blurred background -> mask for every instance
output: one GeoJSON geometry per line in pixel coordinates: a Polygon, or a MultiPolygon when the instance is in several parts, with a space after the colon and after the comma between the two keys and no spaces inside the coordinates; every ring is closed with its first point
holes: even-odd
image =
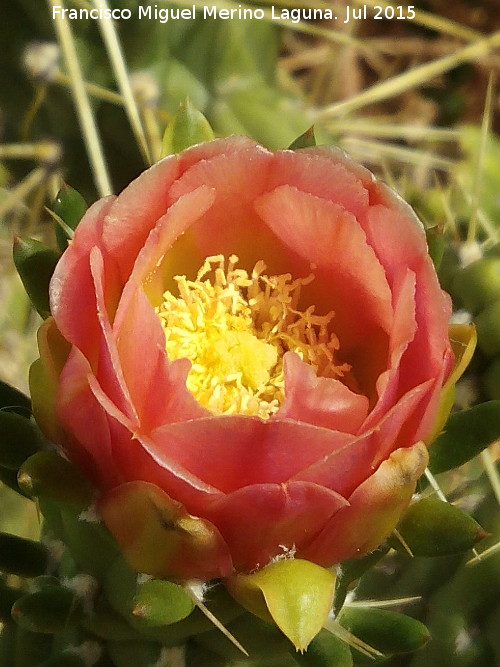
{"type": "MultiPolygon", "coordinates": [[[[118,191],[161,154],[162,135],[171,117],[186,97],[207,116],[216,134],[247,133],[270,148],[284,148],[313,124],[318,142],[336,144],[380,175],[414,206],[443,255],[439,270],[441,281],[454,299],[457,322],[482,316],[481,285],[469,292],[469,265],[499,257],[500,183],[500,87],[500,16],[498,0],[417,0],[413,2],[262,0],[258,3],[184,1],[106,0],[106,6],[132,16],[115,22],[78,19],[63,21],[53,0],[7,0],[0,7],[0,378],[26,391],[29,364],[36,358],[36,330],[41,320],[31,308],[12,264],[13,233],[53,244],[53,223],[50,210],[63,181],[80,191],[89,204],[102,195],[118,191]],[[204,4],[223,9],[262,9],[262,19],[203,19],[204,4]],[[175,11],[196,6],[197,18],[161,20],[138,18],[138,6],[175,11]],[[312,8],[323,10],[323,19],[297,19],[312,8]]],[[[491,536],[492,555],[485,566],[464,568],[462,557],[427,565],[388,559],[365,584],[360,596],[422,596],[412,613],[426,619],[436,636],[447,637],[415,658],[394,659],[390,664],[434,667],[500,665],[499,626],[500,564],[498,560],[500,484],[496,467],[498,448],[494,444],[485,455],[439,481],[448,496],[479,515],[491,536]],[[447,625],[444,619],[450,604],[459,610],[447,625]],[[467,606],[471,594],[480,602],[467,606]]],[[[500,351],[486,335],[458,393],[459,408],[500,398],[500,351]]],[[[34,537],[39,529],[36,508],[5,487],[0,487],[1,530],[34,537]]],[[[78,10],[103,6],[104,0],[64,0],[56,6],[78,10]]],[[[500,305],[500,285],[494,297],[500,305]]]]}

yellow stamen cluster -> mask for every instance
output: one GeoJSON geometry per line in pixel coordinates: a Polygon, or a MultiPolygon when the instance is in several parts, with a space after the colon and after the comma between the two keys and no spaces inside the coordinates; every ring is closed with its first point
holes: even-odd
{"type": "Polygon", "coordinates": [[[284,398],[283,354],[292,350],[313,367],[318,375],[329,377],[342,376],[349,368],[348,364],[336,365],[335,354],[339,346],[338,338],[328,330],[334,314],[314,315],[314,305],[303,311],[297,309],[301,287],[310,283],[314,276],[292,280],[291,274],[268,276],[264,274],[266,267],[263,261],[257,262],[250,275],[246,270],[236,268],[238,257],[232,254],[227,263],[223,255],[207,257],[193,282],[184,276],[176,276],[178,297],[168,291],[163,295],[163,302],[157,310],[166,335],[166,350],[170,359],[188,358],[193,364],[187,379],[187,386],[199,403],[215,414],[235,414],[256,415],[265,419],[277,411],[284,398]]]}

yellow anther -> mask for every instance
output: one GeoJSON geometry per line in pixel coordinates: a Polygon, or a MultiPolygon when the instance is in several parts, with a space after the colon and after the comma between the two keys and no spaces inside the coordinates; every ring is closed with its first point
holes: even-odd
{"type": "Polygon", "coordinates": [[[179,296],[165,291],[163,303],[157,310],[165,332],[167,353],[170,359],[187,358],[193,363],[187,379],[187,387],[201,404],[215,414],[237,414],[256,415],[264,419],[277,412],[284,398],[283,354],[293,350],[321,376],[332,377],[341,376],[350,369],[347,364],[336,364],[335,354],[339,347],[338,338],[328,329],[334,312],[321,316],[314,314],[314,305],[303,312],[297,309],[301,287],[310,283],[314,276],[292,280],[291,274],[272,276],[265,275],[266,266],[262,260],[258,261],[250,274],[245,270],[236,268],[238,257],[231,254],[227,263],[223,255],[207,257],[197,274],[196,281],[187,280],[186,276],[175,276],[179,296]]]}

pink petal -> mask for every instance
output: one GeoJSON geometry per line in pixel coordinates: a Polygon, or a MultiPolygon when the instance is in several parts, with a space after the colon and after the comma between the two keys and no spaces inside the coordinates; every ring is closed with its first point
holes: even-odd
{"type": "MultiPolygon", "coordinates": [[[[323,458],[352,440],[352,436],[312,425],[288,421],[272,420],[265,422],[258,418],[239,415],[231,415],[206,418],[166,425],[154,431],[150,437],[157,451],[163,453],[200,479],[227,494],[243,486],[259,483],[281,483],[323,458]]],[[[181,500],[189,507],[187,501],[181,500]]]]}
{"type": "Polygon", "coordinates": [[[121,477],[116,468],[111,446],[110,432],[106,413],[99,404],[90,388],[89,379],[93,377],[89,363],[77,348],[73,348],[61,374],[57,398],[57,413],[65,432],[64,446],[73,461],[84,470],[100,486],[105,488],[120,483],[121,477]]]}
{"type": "Polygon", "coordinates": [[[355,488],[371,475],[384,459],[398,448],[412,445],[417,441],[416,434],[420,426],[419,419],[421,415],[422,402],[427,402],[435,382],[431,380],[407,393],[379,422],[372,430],[363,433],[357,438],[323,459],[298,473],[293,479],[314,482],[335,490],[348,498],[355,488]]]}
{"type": "Polygon", "coordinates": [[[250,571],[268,564],[274,557],[301,549],[309,544],[339,510],[347,505],[347,501],[336,493],[312,483],[291,482],[284,484],[258,484],[242,488],[209,504],[205,515],[219,530],[230,549],[235,567],[239,571],[250,571]]]}
{"type": "MultiPolygon", "coordinates": [[[[94,342],[99,335],[99,327],[96,311],[96,303],[93,280],[91,274],[89,260],[90,248],[102,245],[101,237],[103,220],[113,203],[114,196],[100,200],[90,207],[78,226],[73,240],[57,264],[50,286],[51,311],[63,336],[70,342],[82,350],[93,364],[95,348],[94,342]]],[[[113,290],[118,288],[113,284],[113,290]]]]}
{"type": "Polygon", "coordinates": [[[102,237],[102,244],[108,254],[114,258],[118,267],[119,274],[123,282],[128,278],[138,254],[158,219],[168,210],[168,194],[170,187],[179,174],[178,160],[176,156],[170,156],[160,161],[144,172],[125,189],[107,213],[104,223],[102,237]]]}
{"type": "Polygon", "coordinates": [[[113,336],[105,300],[106,288],[106,277],[104,269],[104,261],[100,250],[95,245],[90,252],[90,264],[94,285],[97,312],[100,329],[99,333],[94,342],[95,347],[99,352],[96,377],[105,392],[121,411],[125,413],[137,423],[138,419],[137,413],[124,379],[116,347],[116,341],[113,336]]]}
{"type": "MultiPolygon", "coordinates": [[[[423,229],[415,224],[402,224],[401,211],[392,209],[383,204],[379,204],[370,208],[364,225],[369,241],[386,269],[389,282],[394,290],[401,284],[404,273],[409,269],[415,273],[416,279],[415,295],[416,303],[415,318],[418,324],[414,340],[401,361],[402,391],[435,375],[435,371],[442,365],[443,351],[449,349],[449,343],[443,334],[446,330],[451,313],[451,304],[448,296],[443,293],[440,287],[428,253],[423,229]],[[387,240],[393,233],[397,230],[398,240],[397,244],[388,244],[387,240]]],[[[380,186],[379,198],[388,198],[387,189],[380,186]]],[[[403,211],[407,212],[409,207],[400,202],[403,211]]]]}
{"type": "Polygon", "coordinates": [[[349,497],[349,505],[343,508],[336,514],[318,537],[304,549],[298,552],[297,557],[308,559],[326,567],[350,558],[363,555],[377,548],[393,530],[407,506],[415,489],[416,483],[424,471],[428,460],[427,449],[423,443],[419,443],[408,449],[398,449],[362,484],[349,497]]]}
{"type": "Polygon", "coordinates": [[[141,480],[154,484],[185,504],[192,513],[202,514],[208,498],[220,495],[219,491],[192,474],[169,456],[168,452],[162,451],[148,436],[135,432],[133,423],[112,403],[103,391],[93,376],[88,378],[92,394],[106,415],[110,434],[113,461],[123,481],[141,480]]]}
{"type": "Polygon", "coordinates": [[[140,287],[129,300],[126,319],[122,322],[116,341],[121,370],[133,404],[139,417],[138,431],[147,433],[163,424],[202,417],[209,414],[196,400],[186,387],[186,380],[191,364],[186,358],[172,362],[168,360],[165,349],[165,337],[159,318],[140,287]]]}
{"type": "Polygon", "coordinates": [[[378,399],[375,406],[361,427],[360,432],[368,430],[374,426],[401,397],[402,391],[400,384],[400,365],[401,359],[414,338],[417,325],[415,318],[415,284],[416,278],[413,272],[407,269],[401,282],[393,290],[393,301],[395,305],[394,320],[389,343],[389,353],[387,363],[387,369],[377,379],[376,387],[378,399]]]}
{"type": "Polygon", "coordinates": [[[367,416],[369,405],[368,399],[364,396],[353,392],[339,380],[328,378],[318,378],[311,366],[302,361],[296,353],[285,353],[284,361],[285,379],[285,398],[275,418],[283,419],[287,418],[342,432],[355,434],[367,416]]]}

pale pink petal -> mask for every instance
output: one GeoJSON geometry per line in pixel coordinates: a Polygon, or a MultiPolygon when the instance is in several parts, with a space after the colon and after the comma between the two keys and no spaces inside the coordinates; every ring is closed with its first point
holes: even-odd
{"type": "Polygon", "coordinates": [[[223,254],[227,257],[235,252],[240,259],[240,266],[251,270],[257,261],[263,259],[273,272],[286,272],[288,254],[281,244],[277,244],[274,236],[254,211],[253,202],[267,187],[267,176],[272,163],[272,154],[262,149],[250,148],[237,153],[222,154],[197,163],[185,172],[172,187],[170,194],[172,202],[203,185],[213,188],[216,194],[215,202],[199,222],[195,223],[183,237],[173,246],[171,254],[178,257],[187,252],[203,257],[212,255],[223,254]]]}
{"type": "Polygon", "coordinates": [[[321,534],[303,550],[299,550],[297,557],[308,559],[326,567],[350,558],[363,555],[376,549],[392,532],[411,499],[417,481],[424,471],[428,460],[427,448],[422,443],[418,443],[409,449],[399,449],[380,465],[377,471],[355,490],[349,497],[349,505],[341,509],[325,527],[321,534]]]}
{"type": "Polygon", "coordinates": [[[158,454],[172,459],[195,476],[221,491],[228,493],[244,486],[259,483],[282,483],[306,468],[352,440],[352,436],[316,426],[288,421],[272,420],[265,422],[258,418],[239,415],[221,416],[187,421],[166,425],[152,432],[151,439],[158,454]]]}
{"type": "Polygon", "coordinates": [[[373,176],[365,169],[356,164],[351,160],[339,149],[333,148],[323,152],[317,150],[311,151],[280,151],[276,153],[268,180],[268,192],[282,185],[291,185],[301,191],[332,202],[340,206],[357,218],[365,213],[368,208],[369,200],[369,194],[366,186],[371,183],[373,176]]]}
{"type": "Polygon", "coordinates": [[[245,136],[238,135],[234,135],[226,138],[220,138],[210,142],[198,144],[187,149],[178,156],[180,173],[183,173],[193,166],[202,161],[210,160],[219,155],[229,155],[233,153],[239,153],[251,149],[255,151],[261,151],[265,150],[261,146],[251,139],[245,136]]]}
{"type": "MultiPolygon", "coordinates": [[[[128,311],[129,305],[129,300],[134,298],[135,292],[143,287],[149,291],[150,282],[158,282],[158,288],[155,301],[160,304],[162,295],[166,288],[163,284],[168,270],[164,260],[165,255],[177,238],[183,234],[197,220],[205,214],[212,204],[215,196],[213,190],[205,186],[200,187],[182,197],[173,205],[169,209],[167,213],[158,220],[137,257],[131,275],[124,288],[114,323],[114,334],[120,338],[122,325],[130,316],[128,311]],[[159,275],[157,281],[154,274],[158,271],[159,275]]],[[[197,269],[201,264],[204,258],[200,256],[194,259],[197,269]]],[[[182,257],[177,260],[190,263],[191,259],[182,257]]],[[[168,263],[173,261],[169,252],[168,263]]]]}
{"type": "Polygon", "coordinates": [[[326,428],[347,433],[355,434],[367,416],[369,405],[367,397],[353,392],[340,380],[328,378],[318,378],[312,367],[301,360],[297,354],[288,352],[284,358],[285,384],[285,398],[276,416],[279,420],[288,418],[326,428]]]}
{"type": "Polygon", "coordinates": [[[370,244],[374,249],[387,270],[388,278],[391,283],[399,271],[406,266],[413,268],[419,263],[421,257],[428,254],[424,228],[422,224],[411,207],[395,192],[379,181],[374,181],[370,188],[370,206],[365,215],[360,216],[359,220],[365,231],[370,244]],[[391,244],[386,241],[392,237],[398,242],[391,244]]]}
{"type": "Polygon", "coordinates": [[[104,222],[102,240],[102,244],[107,254],[114,258],[118,267],[119,274],[123,282],[128,278],[138,254],[145,242],[150,232],[160,217],[166,213],[168,206],[168,192],[179,173],[178,161],[176,156],[170,156],[160,161],[144,172],[125,189],[107,212],[104,222]]]}
{"type": "Polygon", "coordinates": [[[336,315],[331,325],[340,338],[343,358],[361,344],[366,348],[366,341],[378,330],[390,333],[393,314],[390,294],[383,268],[366,242],[365,234],[351,214],[338,205],[302,192],[291,186],[282,186],[258,199],[255,203],[256,210],[280,241],[290,249],[291,259],[290,263],[293,269],[293,256],[310,265],[317,278],[302,293],[308,297],[308,304],[318,304],[320,313],[333,308],[336,315]]]}
{"type": "Polygon", "coordinates": [[[445,357],[449,360],[444,370],[446,379],[452,367],[453,359],[450,342],[446,333],[451,313],[451,298],[442,291],[436,278],[430,258],[426,256],[417,274],[416,297],[416,318],[418,325],[415,337],[401,361],[401,375],[403,387],[409,387],[429,377],[435,377],[443,367],[443,361],[445,357]]]}
{"type": "Polygon", "coordinates": [[[243,488],[209,503],[204,514],[219,530],[230,549],[235,567],[237,571],[250,571],[266,565],[277,555],[286,555],[307,546],[338,512],[347,505],[347,501],[336,493],[312,483],[291,482],[284,484],[259,484],[243,488]]]}

